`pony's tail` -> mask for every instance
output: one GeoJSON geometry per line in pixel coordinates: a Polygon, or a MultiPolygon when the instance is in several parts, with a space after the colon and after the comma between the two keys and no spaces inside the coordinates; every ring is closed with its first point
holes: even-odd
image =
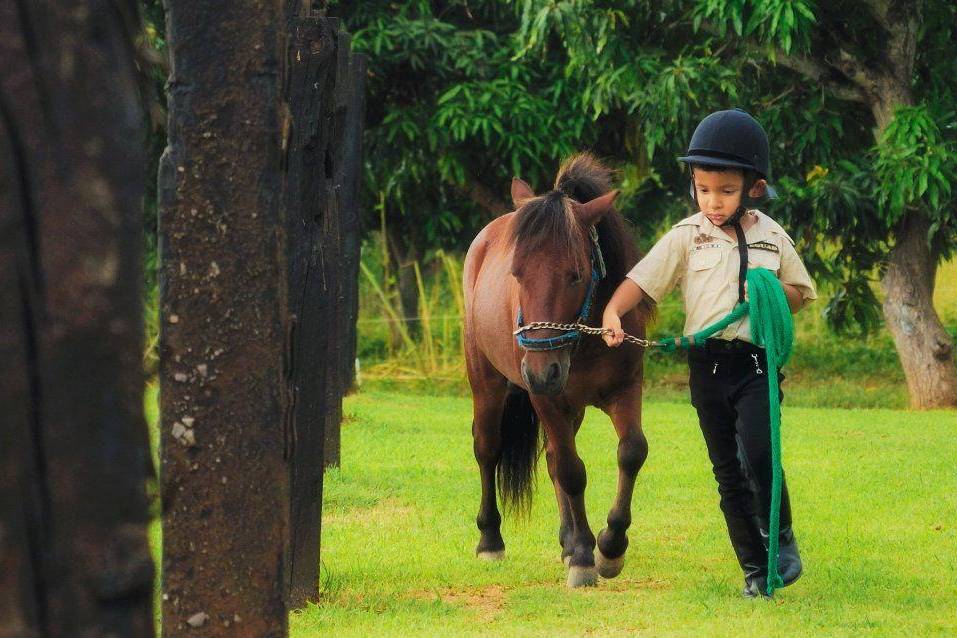
{"type": "Polygon", "coordinates": [[[532,499],[536,464],[541,448],[539,422],[527,391],[510,383],[501,423],[501,451],[497,466],[497,476],[500,495],[504,510],[521,515],[527,514],[530,510],[532,499]]]}
{"type": "Polygon", "coordinates": [[[557,175],[554,188],[561,191],[567,196],[581,203],[587,202],[611,190],[613,180],[614,170],[606,166],[590,152],[584,151],[571,156],[562,162],[557,175]]]}

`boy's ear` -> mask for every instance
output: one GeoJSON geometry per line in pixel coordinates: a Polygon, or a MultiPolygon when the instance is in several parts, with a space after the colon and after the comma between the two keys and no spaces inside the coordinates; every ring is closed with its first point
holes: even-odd
{"type": "Polygon", "coordinates": [[[511,197],[514,205],[517,207],[525,200],[535,197],[534,191],[532,189],[524,180],[514,176],[511,185],[511,197]]]}
{"type": "Polygon", "coordinates": [[[576,212],[579,218],[579,222],[586,228],[591,226],[600,221],[603,215],[612,209],[614,202],[620,192],[616,189],[593,199],[586,203],[577,205],[576,212]]]}
{"type": "Polygon", "coordinates": [[[764,178],[758,180],[754,183],[749,191],[748,196],[755,199],[758,199],[764,196],[766,192],[767,182],[764,178]]]}

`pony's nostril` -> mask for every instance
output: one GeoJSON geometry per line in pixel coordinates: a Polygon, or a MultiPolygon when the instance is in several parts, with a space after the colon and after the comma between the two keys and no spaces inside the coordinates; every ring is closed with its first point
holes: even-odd
{"type": "Polygon", "coordinates": [[[552,382],[558,379],[560,375],[560,366],[556,363],[552,363],[549,367],[547,379],[548,382],[552,382]]]}

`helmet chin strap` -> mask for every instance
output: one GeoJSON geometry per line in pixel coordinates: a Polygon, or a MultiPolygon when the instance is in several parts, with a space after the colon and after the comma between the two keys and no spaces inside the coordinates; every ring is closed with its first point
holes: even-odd
{"type": "Polygon", "coordinates": [[[734,214],[727,219],[718,226],[721,227],[729,227],[740,226],[740,221],[743,216],[746,212],[747,208],[746,206],[742,204],[737,209],[734,214]]]}
{"type": "Polygon", "coordinates": [[[720,225],[724,227],[731,223],[735,231],[737,240],[737,246],[740,258],[739,263],[738,290],[738,303],[743,303],[745,300],[745,283],[747,275],[748,265],[748,246],[744,231],[740,223],[741,216],[746,208],[742,205],[738,209],[733,216],[720,225]]]}

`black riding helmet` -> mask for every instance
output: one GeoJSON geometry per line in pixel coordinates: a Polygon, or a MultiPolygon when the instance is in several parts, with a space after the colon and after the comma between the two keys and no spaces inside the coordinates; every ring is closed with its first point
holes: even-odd
{"type": "MultiPolygon", "coordinates": [[[[739,108],[714,112],[704,118],[695,129],[686,155],[677,159],[690,165],[697,165],[743,169],[745,173],[745,190],[739,210],[724,223],[734,225],[747,208],[766,198],[776,198],[775,190],[768,184],[764,198],[751,198],[747,193],[756,180],[760,178],[770,179],[770,155],[768,138],[763,128],[750,114],[739,108]]],[[[691,191],[692,199],[697,199],[692,175],[691,191]]]]}

